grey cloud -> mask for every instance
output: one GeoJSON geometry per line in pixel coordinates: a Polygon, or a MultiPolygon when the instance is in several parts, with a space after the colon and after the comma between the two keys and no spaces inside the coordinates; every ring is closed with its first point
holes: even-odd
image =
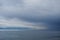
{"type": "Polygon", "coordinates": [[[24,0],[0,0],[0,3],[5,6],[14,6],[15,5],[16,7],[16,4],[22,4],[23,2],[22,1],[24,0]]]}
{"type": "MultiPolygon", "coordinates": [[[[8,18],[15,18],[15,17],[28,22],[32,22],[38,24],[38,23],[41,23],[41,22],[53,27],[52,26],[54,25],[55,27],[60,26],[59,24],[60,24],[60,0],[41,0],[41,2],[39,0],[35,0],[35,1],[33,0],[30,1],[30,0],[3,0],[3,1],[1,0],[2,2],[0,2],[0,6],[1,6],[0,10],[3,10],[0,12],[0,16],[3,16],[8,18]],[[11,7],[12,7],[11,10],[7,11],[4,10],[4,7],[8,7],[8,10],[11,7]],[[12,8],[14,8],[16,11],[13,11],[13,9],[12,8]],[[17,10],[19,9],[19,12],[17,12],[17,10]],[[21,8],[20,10],[19,8],[21,8]],[[11,11],[12,10],[12,12],[11,11]],[[25,2],[26,1],[26,2],[25,2]],[[36,2],[35,1],[36,1],[36,2]],[[18,8],[18,9],[17,8],[18,8]]],[[[6,10],[7,10],[7,9],[6,10]]],[[[39,25],[40,25],[40,24],[39,25]]],[[[49,27],[50,28],[50,27],[49,27]]],[[[52,28],[52,27],[51,27],[52,28]]],[[[57,29],[58,29],[58,28],[57,29]]]]}

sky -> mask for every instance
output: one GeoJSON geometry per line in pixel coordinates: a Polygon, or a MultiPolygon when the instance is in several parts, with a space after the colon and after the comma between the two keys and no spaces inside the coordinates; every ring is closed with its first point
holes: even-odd
{"type": "Polygon", "coordinates": [[[25,27],[37,29],[48,29],[46,28],[50,29],[54,29],[52,30],[56,29],[56,30],[60,29],[60,0],[0,0],[0,26],[3,27],[25,27]]]}

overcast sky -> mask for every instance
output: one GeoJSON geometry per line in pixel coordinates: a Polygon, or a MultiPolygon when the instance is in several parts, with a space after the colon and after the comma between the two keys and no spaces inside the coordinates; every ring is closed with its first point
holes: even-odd
{"type": "Polygon", "coordinates": [[[53,28],[51,29],[58,28],[56,29],[60,28],[59,25],[60,27],[60,0],[0,0],[0,26],[3,27],[9,27],[7,26],[13,27],[11,26],[16,27],[24,27],[33,28],[40,29],[53,28]]]}

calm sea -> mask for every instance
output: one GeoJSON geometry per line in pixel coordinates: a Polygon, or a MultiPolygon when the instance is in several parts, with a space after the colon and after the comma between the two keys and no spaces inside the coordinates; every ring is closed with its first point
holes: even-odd
{"type": "Polygon", "coordinates": [[[0,31],[0,40],[60,40],[60,31],[46,31],[34,30],[30,30],[18,31],[19,30],[15,31],[8,31],[4,30],[6,31],[0,31]]]}

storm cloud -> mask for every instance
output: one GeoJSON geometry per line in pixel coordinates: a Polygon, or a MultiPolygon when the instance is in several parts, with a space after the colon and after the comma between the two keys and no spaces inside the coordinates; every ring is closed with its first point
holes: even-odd
{"type": "MultiPolygon", "coordinates": [[[[23,25],[27,25],[25,27],[28,26],[28,27],[35,27],[35,28],[38,27],[39,28],[39,27],[46,28],[46,27],[50,29],[56,29],[57,28],[57,31],[60,25],[60,0],[0,0],[0,16],[1,16],[0,21],[2,19],[5,20],[9,22],[6,22],[4,25],[6,25],[6,23],[8,24],[9,23],[9,27],[11,25],[12,22],[10,24],[9,21],[11,21],[12,19],[16,20],[16,21],[13,22],[16,22],[16,24],[18,24],[23,26],[23,25]],[[17,23],[19,19],[19,23],[17,23]],[[17,18],[15,19],[15,18],[17,18]],[[8,20],[10,20],[8,21],[8,20]],[[21,22],[21,21],[23,21],[21,22]],[[17,19],[17,20],[16,19],[17,19]]],[[[14,23],[12,24],[16,26],[14,23]]],[[[4,23],[4,22],[3,23],[4,23]]],[[[2,24],[3,25],[3,24],[2,24]]]]}

